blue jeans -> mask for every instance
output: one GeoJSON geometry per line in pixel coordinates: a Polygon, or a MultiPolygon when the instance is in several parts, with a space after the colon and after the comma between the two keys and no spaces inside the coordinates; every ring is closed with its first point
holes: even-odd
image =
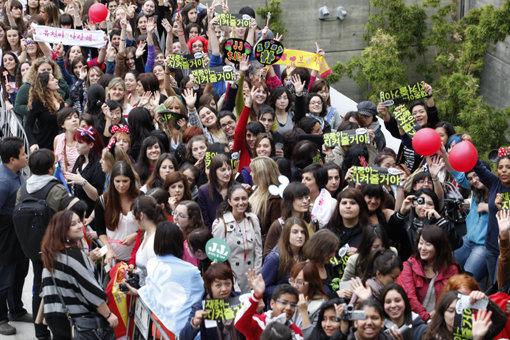
{"type": "Polygon", "coordinates": [[[27,313],[23,306],[22,297],[23,286],[25,278],[28,272],[29,264],[28,259],[23,259],[8,265],[0,265],[0,321],[8,320],[7,307],[9,308],[9,314],[14,317],[21,316],[27,313]]]}
{"type": "Polygon", "coordinates": [[[499,254],[491,251],[487,250],[486,259],[487,267],[489,272],[490,284],[492,284],[496,283],[497,279],[497,269],[499,261],[499,254]]]}
{"type": "Polygon", "coordinates": [[[488,271],[488,266],[486,261],[487,251],[485,245],[478,245],[468,240],[466,236],[464,236],[463,241],[463,246],[460,248],[454,251],[455,258],[459,264],[463,267],[465,271],[471,273],[477,282],[479,282],[487,275],[488,271]]]}

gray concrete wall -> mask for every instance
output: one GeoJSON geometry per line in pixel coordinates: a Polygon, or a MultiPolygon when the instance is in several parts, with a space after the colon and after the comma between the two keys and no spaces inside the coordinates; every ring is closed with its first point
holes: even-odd
{"type": "MultiPolygon", "coordinates": [[[[502,109],[510,106],[510,38],[507,38],[505,41],[498,43],[486,53],[484,70],[481,77],[481,87],[480,91],[488,103],[495,109],[502,109]]],[[[466,10],[472,9],[491,4],[497,7],[501,6],[505,0],[466,0],[466,10]]]]}
{"type": "MultiPolygon", "coordinates": [[[[353,56],[360,55],[366,45],[363,39],[364,27],[370,13],[376,9],[370,7],[370,0],[281,0],[283,12],[282,17],[289,32],[284,39],[284,45],[291,48],[311,51],[315,51],[315,40],[326,52],[326,58],[330,67],[340,60],[346,62],[353,56]],[[347,16],[344,21],[337,20],[327,21],[318,21],[318,8],[326,4],[330,11],[331,20],[336,17],[336,8],[342,5],[347,11],[347,16]]],[[[495,50],[487,53],[486,64],[482,77],[481,92],[489,103],[495,108],[502,108],[510,106],[510,38],[504,42],[496,45],[495,50]]],[[[356,83],[346,77],[334,85],[337,90],[356,101],[363,100],[363,90],[356,83]]],[[[253,8],[266,5],[266,0],[230,0],[229,5],[232,12],[237,12],[242,6],[249,6],[253,8]]],[[[488,4],[500,6],[504,0],[459,0],[464,2],[466,10],[488,4]]],[[[409,65],[409,78],[413,81],[422,80],[415,74],[413,65],[409,65]]],[[[419,63],[430,58],[430,54],[425,56],[419,56],[419,63]]],[[[421,0],[408,0],[408,4],[421,3],[421,0]]],[[[264,25],[265,19],[257,17],[260,26],[264,25]]],[[[444,5],[452,0],[441,0],[444,5]]]]}

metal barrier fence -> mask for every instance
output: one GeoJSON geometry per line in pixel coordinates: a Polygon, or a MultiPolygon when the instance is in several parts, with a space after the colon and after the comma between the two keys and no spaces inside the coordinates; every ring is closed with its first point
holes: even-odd
{"type": "Polygon", "coordinates": [[[172,334],[168,335],[159,322],[154,317],[152,312],[143,301],[140,297],[137,297],[135,303],[131,305],[128,319],[127,328],[128,334],[126,338],[129,340],[153,340],[157,339],[166,340],[179,340],[179,337],[172,334]],[[134,307],[134,316],[131,312],[134,307]]]}

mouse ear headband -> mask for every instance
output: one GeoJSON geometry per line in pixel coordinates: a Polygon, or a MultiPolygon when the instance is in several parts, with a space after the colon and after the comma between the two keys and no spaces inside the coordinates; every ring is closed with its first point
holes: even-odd
{"type": "Polygon", "coordinates": [[[290,182],[288,178],[284,175],[280,175],[279,177],[278,175],[278,180],[280,183],[279,187],[273,184],[269,185],[268,190],[271,195],[283,197],[283,192],[289,183],[290,182]]]}

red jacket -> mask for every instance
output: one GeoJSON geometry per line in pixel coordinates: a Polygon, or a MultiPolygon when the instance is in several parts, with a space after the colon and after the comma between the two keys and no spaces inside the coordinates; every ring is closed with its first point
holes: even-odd
{"type": "Polygon", "coordinates": [[[238,120],[237,125],[235,131],[233,149],[234,152],[240,152],[240,157],[238,167],[239,171],[245,167],[250,165],[251,159],[246,142],[246,127],[250,116],[251,108],[245,106],[238,120]]]}
{"type": "MultiPolygon", "coordinates": [[[[398,279],[398,284],[402,286],[407,293],[413,312],[417,313],[426,322],[430,317],[422,303],[426,295],[429,285],[429,279],[425,276],[421,262],[413,256],[403,263],[403,269],[398,279]]],[[[440,270],[434,284],[436,300],[436,304],[438,302],[442,288],[450,277],[458,273],[458,269],[456,265],[451,265],[449,268],[440,270]]]]}
{"type": "MultiPolygon", "coordinates": [[[[269,320],[268,312],[261,314],[255,314],[260,299],[253,294],[249,299],[249,303],[244,303],[236,315],[235,324],[235,328],[245,336],[247,340],[259,340],[262,333],[266,326],[266,321],[269,320]]],[[[293,335],[293,340],[302,340],[303,336],[300,328],[290,321],[288,323],[293,335]]]]}

